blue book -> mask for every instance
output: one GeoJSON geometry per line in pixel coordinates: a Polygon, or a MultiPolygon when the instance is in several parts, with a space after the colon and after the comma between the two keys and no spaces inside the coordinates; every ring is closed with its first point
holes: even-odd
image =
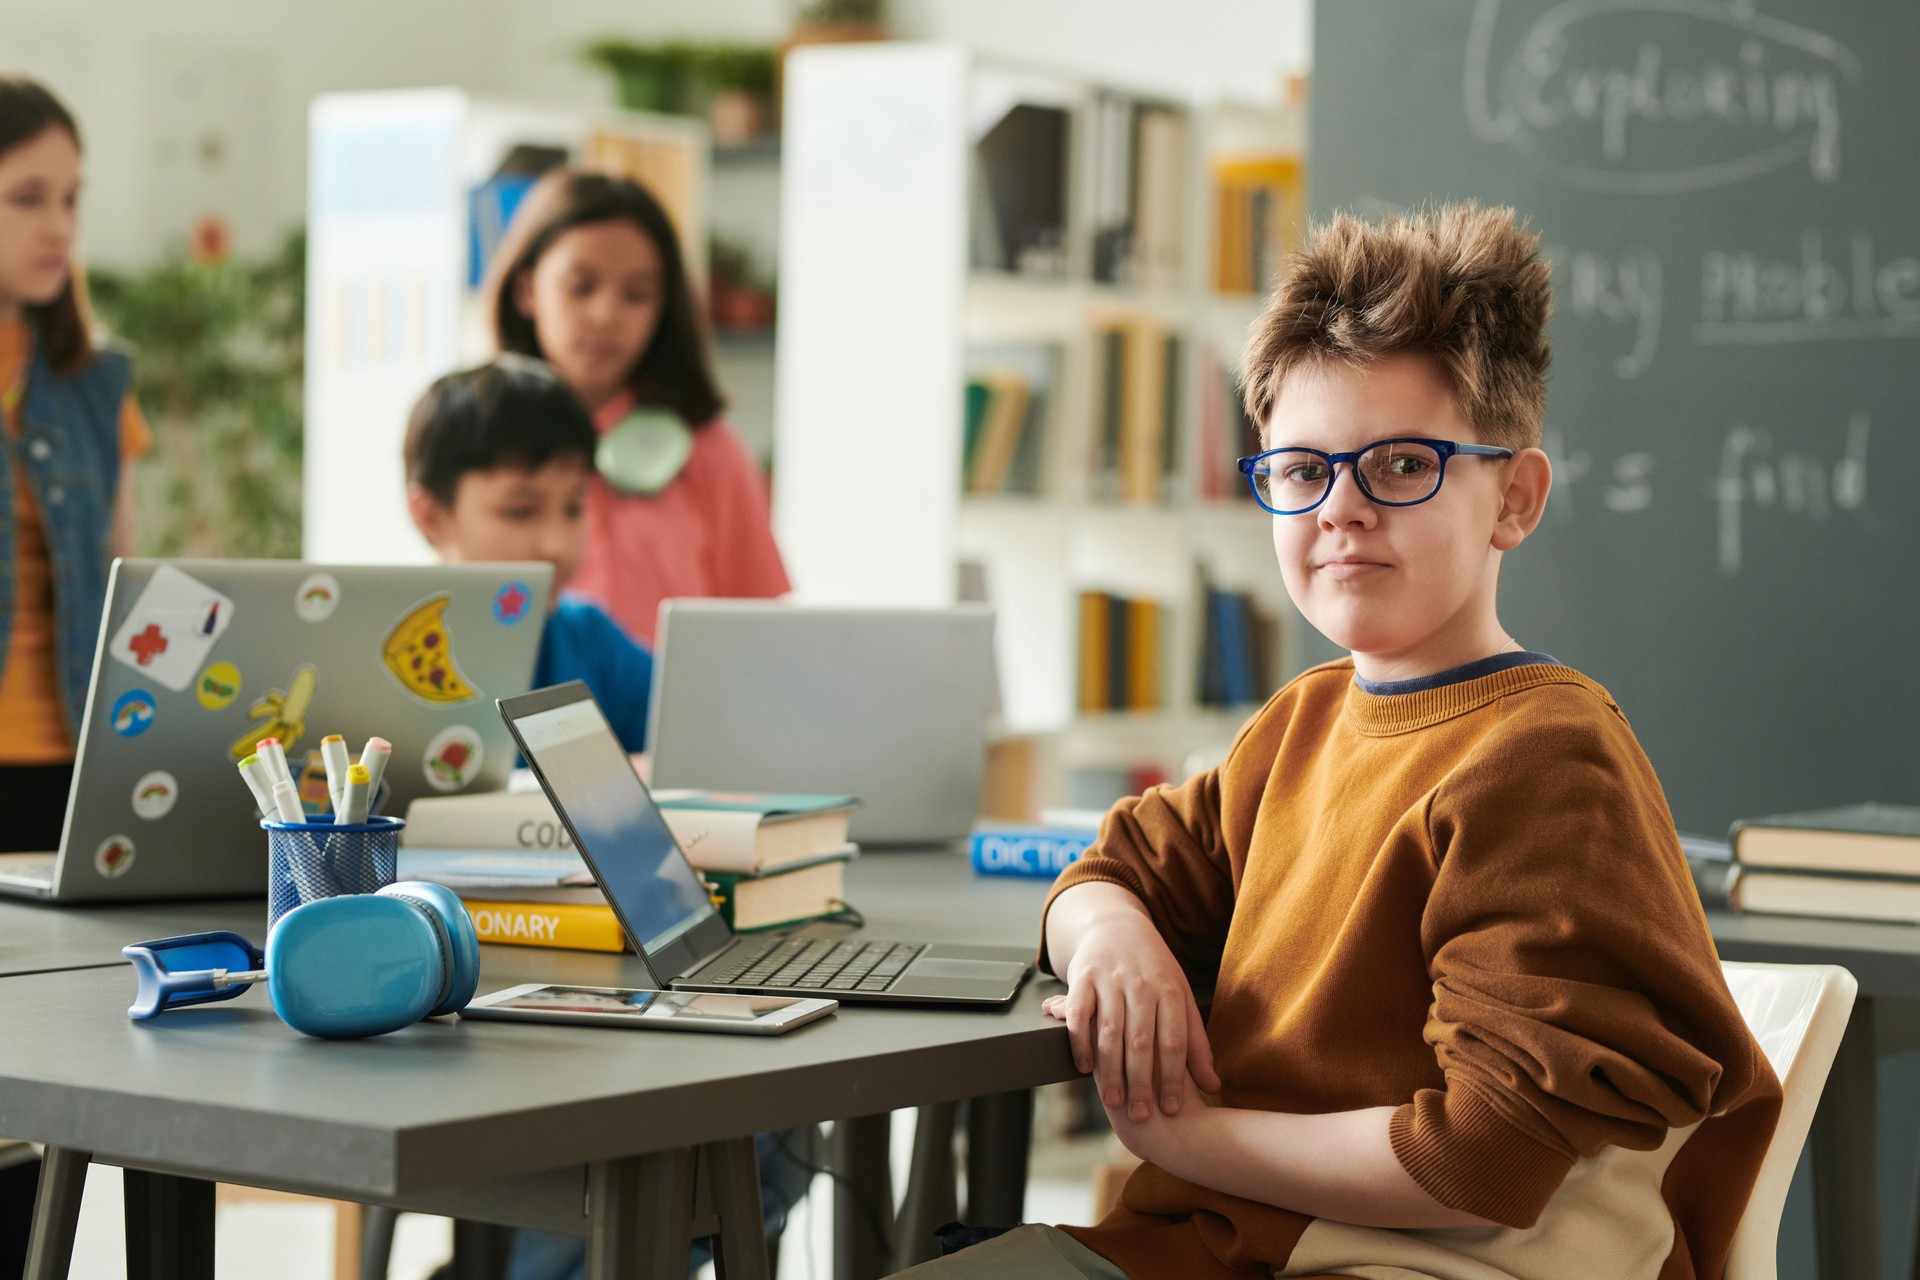
{"type": "Polygon", "coordinates": [[[1083,828],[1034,826],[983,826],[976,829],[970,840],[970,855],[974,871],[980,875],[1052,879],[1062,870],[1080,857],[1097,837],[1097,830],[1083,828]]]}
{"type": "Polygon", "coordinates": [[[1216,619],[1219,628],[1226,699],[1228,705],[1244,705],[1256,701],[1255,683],[1252,668],[1252,656],[1248,640],[1247,598],[1241,593],[1221,592],[1216,598],[1216,619]]]}

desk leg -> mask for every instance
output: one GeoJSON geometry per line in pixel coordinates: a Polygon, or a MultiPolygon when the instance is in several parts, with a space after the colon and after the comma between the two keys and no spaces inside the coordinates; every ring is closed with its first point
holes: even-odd
{"type": "Polygon", "coordinates": [[[128,1280],[214,1280],[215,1183],[206,1180],[125,1168],[123,1175],[128,1280]]]}
{"type": "Polygon", "coordinates": [[[701,1158],[719,1228],[713,1239],[716,1270],[719,1280],[769,1280],[770,1266],[754,1142],[751,1136],[703,1146],[701,1158]]]}
{"type": "Polygon", "coordinates": [[[693,1151],[684,1149],[593,1164],[589,1172],[589,1233],[586,1272],[588,1280],[685,1280],[691,1238],[693,1151]]]}
{"type": "Polygon", "coordinates": [[[456,1218],[453,1224],[453,1248],[449,1280],[505,1280],[512,1246],[512,1228],[494,1224],[456,1218]]]}
{"type": "Polygon", "coordinates": [[[832,1136],[832,1166],[840,1176],[834,1191],[834,1280],[874,1280],[886,1274],[890,1263],[893,1210],[889,1147],[890,1112],[837,1121],[832,1136]]]}
{"type": "Polygon", "coordinates": [[[967,1223],[977,1227],[1018,1225],[1025,1221],[1024,1206],[1035,1097],[1030,1088],[976,1098],[969,1103],[968,1136],[968,1192],[967,1223]]]}
{"type": "Polygon", "coordinates": [[[940,1227],[958,1218],[954,1147],[958,1102],[947,1102],[918,1108],[909,1180],[896,1224],[894,1267],[901,1270],[936,1257],[938,1248],[933,1233],[940,1227]]]}
{"type": "Polygon", "coordinates": [[[1874,1000],[1860,996],[1856,1001],[1812,1124],[1812,1171],[1818,1266],[1821,1280],[1876,1280],[1880,1277],[1878,1156],[1877,1149],[1877,1044],[1874,1000]]]}
{"type": "Polygon", "coordinates": [[[32,1221],[24,1280],[65,1280],[69,1272],[90,1156],[85,1152],[48,1146],[44,1151],[32,1221]]]}

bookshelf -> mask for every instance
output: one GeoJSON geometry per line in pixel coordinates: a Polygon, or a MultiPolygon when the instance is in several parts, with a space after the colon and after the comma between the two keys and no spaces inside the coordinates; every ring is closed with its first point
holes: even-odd
{"type": "MultiPolygon", "coordinates": [[[[1296,668],[1299,629],[1273,562],[1269,525],[1230,466],[1241,449],[1228,384],[1259,296],[1215,288],[1220,173],[1288,157],[1302,173],[1303,110],[1207,103],[984,58],[951,43],[891,43],[799,49],[788,62],[784,114],[775,484],[775,525],[800,597],[816,602],[926,606],[948,603],[974,583],[996,607],[1006,731],[1043,737],[1053,763],[1040,803],[1097,802],[1100,780],[1147,771],[1177,777],[1189,752],[1225,745],[1251,708],[1296,668]],[[1201,689],[1210,584],[1280,623],[1257,642],[1261,686],[1233,707],[1206,705],[1201,689]],[[1145,651],[1156,670],[1132,680],[1158,697],[1089,698],[1082,616],[1088,592],[1147,603],[1150,652],[1133,633],[1106,657],[1137,666],[1145,651]]],[[[1278,262],[1278,245],[1259,244],[1261,262],[1278,262]]],[[[1243,235],[1239,261],[1257,257],[1243,235]]]]}
{"type": "Polygon", "coordinates": [[[310,115],[304,554],[311,559],[347,562],[424,562],[432,557],[408,519],[399,457],[407,416],[416,398],[435,377],[489,357],[490,329],[474,284],[510,213],[511,189],[560,162],[624,173],[646,184],[661,200],[680,234],[697,287],[705,279],[710,165],[706,126],[692,119],[547,106],[479,96],[452,89],[326,93],[313,100],[310,115]]]}

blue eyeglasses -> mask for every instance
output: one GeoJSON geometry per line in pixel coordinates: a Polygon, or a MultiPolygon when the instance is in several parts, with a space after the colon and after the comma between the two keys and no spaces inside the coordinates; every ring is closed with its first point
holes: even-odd
{"type": "Polygon", "coordinates": [[[1340,464],[1349,464],[1361,493],[1378,505],[1397,507],[1417,505],[1434,498],[1443,483],[1447,461],[1456,455],[1502,458],[1514,457],[1512,449],[1424,438],[1394,438],[1375,442],[1353,452],[1329,453],[1305,447],[1284,447],[1237,460],[1237,465],[1263,510],[1279,515],[1305,514],[1319,507],[1331,494],[1340,464]]]}

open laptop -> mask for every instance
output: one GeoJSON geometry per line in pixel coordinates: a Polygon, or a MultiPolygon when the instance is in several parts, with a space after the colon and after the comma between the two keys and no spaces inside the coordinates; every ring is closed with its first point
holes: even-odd
{"type": "Polygon", "coordinates": [[[0,892],[63,901],[153,899],[262,894],[266,887],[265,835],[236,764],[262,736],[280,737],[297,781],[311,752],[317,762],[304,790],[327,810],[316,754],[323,735],[341,732],[356,755],[371,735],[393,743],[381,812],[399,815],[418,794],[500,788],[515,760],[490,699],[529,688],[553,574],[547,563],[394,566],[323,565],[290,561],[120,560],[113,564],[60,848],[38,853],[0,853],[0,892]]]}
{"type": "Polygon", "coordinates": [[[992,609],[981,604],[935,609],[812,608],[765,601],[684,599],[663,604],[657,638],[648,735],[654,786],[854,794],[863,802],[853,818],[850,838],[874,846],[938,843],[966,839],[977,820],[988,724],[996,699],[992,609]]]}
{"type": "Polygon", "coordinates": [[[1010,1002],[1031,967],[1029,953],[1011,948],[852,938],[839,928],[814,926],[783,934],[737,935],[717,910],[585,685],[577,681],[499,701],[501,715],[659,989],[831,997],[837,1000],[992,1005],[1010,1002]]]}

